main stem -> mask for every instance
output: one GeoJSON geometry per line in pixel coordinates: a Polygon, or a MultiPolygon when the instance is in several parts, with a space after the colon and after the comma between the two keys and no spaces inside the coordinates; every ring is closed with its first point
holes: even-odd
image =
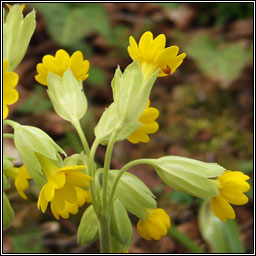
{"type": "Polygon", "coordinates": [[[103,253],[111,253],[110,235],[110,221],[109,216],[103,216],[99,217],[99,230],[100,248],[100,252],[103,253]]]}
{"type": "Polygon", "coordinates": [[[103,198],[101,215],[99,216],[99,220],[100,228],[99,226],[100,234],[100,243],[101,253],[111,253],[110,232],[110,224],[109,211],[111,207],[108,203],[108,175],[110,167],[113,148],[115,142],[116,132],[114,132],[111,136],[108,144],[104,162],[103,181],[103,185],[102,183],[103,189],[102,196],[103,198]]]}

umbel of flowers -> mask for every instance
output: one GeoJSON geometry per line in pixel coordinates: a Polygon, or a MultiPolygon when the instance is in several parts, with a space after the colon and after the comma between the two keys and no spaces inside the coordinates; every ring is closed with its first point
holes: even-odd
{"type": "Polygon", "coordinates": [[[37,206],[44,214],[49,208],[56,219],[63,218],[67,219],[86,203],[90,204],[83,213],[78,230],[77,238],[79,243],[86,245],[99,239],[102,253],[127,252],[132,242],[133,231],[128,212],[138,217],[137,232],[145,240],[158,240],[167,235],[171,222],[167,212],[157,206],[156,198],[147,186],[136,176],[127,172],[132,166],[145,164],[151,165],[164,183],[174,189],[194,196],[210,202],[210,207],[215,216],[224,221],[235,218],[235,213],[231,205],[241,205],[248,202],[248,197],[243,194],[249,190],[248,176],[239,171],[230,171],[216,163],[209,163],[178,156],[164,156],[157,159],[137,159],[126,164],[119,170],[111,170],[112,151],[115,143],[124,139],[134,144],[151,142],[149,135],[158,131],[159,126],[156,120],[160,113],[150,98],[150,93],[157,77],[172,75],[182,63],[186,55],[185,53],[178,54],[179,50],[178,46],[165,47],[166,39],[163,33],[154,38],[150,30],[144,33],[137,44],[132,35],[129,40],[128,52],[133,62],[122,71],[118,66],[111,83],[114,100],[105,110],[95,128],[95,139],[90,148],[80,122],[81,118],[86,114],[88,106],[86,96],[83,89],[83,83],[89,75],[89,62],[79,50],[70,55],[65,49],[59,49],[54,56],[50,55],[44,56],[36,68],[38,73],[35,77],[36,81],[45,86],[56,113],[62,118],[73,125],[79,135],[84,151],[69,156],[41,129],[31,126],[23,125],[8,119],[8,106],[18,101],[18,93],[15,88],[18,82],[18,76],[14,71],[24,56],[35,27],[35,10],[23,18],[22,9],[19,5],[14,5],[9,11],[4,22],[3,97],[3,113],[4,125],[11,125],[14,131],[13,135],[3,134],[4,138],[13,138],[15,145],[21,156],[24,165],[15,168],[12,156],[3,155],[3,181],[5,190],[3,196],[3,222],[5,226],[11,225],[14,213],[7,196],[12,179],[18,192],[23,199],[29,199],[29,183],[32,179],[39,189],[37,206]],[[99,144],[106,145],[106,153],[103,167],[96,164],[95,155],[99,144]]]}

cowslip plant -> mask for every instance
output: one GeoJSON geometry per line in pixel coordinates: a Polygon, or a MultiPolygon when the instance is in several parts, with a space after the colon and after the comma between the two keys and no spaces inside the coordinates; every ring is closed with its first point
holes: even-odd
{"type": "MultiPolygon", "coordinates": [[[[63,49],[58,50],[54,56],[46,55],[38,65],[35,80],[45,86],[55,111],[59,116],[73,125],[79,135],[84,151],[67,157],[66,153],[44,132],[36,127],[23,125],[8,119],[8,106],[18,101],[18,94],[14,88],[18,82],[18,75],[13,72],[23,56],[17,51],[17,47],[21,47],[20,52],[27,48],[35,21],[34,10],[28,15],[29,21],[22,21],[22,8],[18,5],[14,5],[7,14],[5,26],[10,30],[4,32],[4,48],[6,52],[3,62],[3,90],[4,94],[3,113],[4,125],[11,125],[15,134],[3,134],[3,138],[13,138],[15,145],[21,156],[24,164],[22,167],[14,167],[11,156],[3,155],[3,178],[5,191],[11,186],[7,178],[13,179],[16,188],[23,200],[29,197],[24,191],[28,189],[30,179],[34,180],[40,191],[37,206],[44,213],[49,205],[55,219],[63,218],[68,219],[71,214],[76,214],[79,208],[86,203],[90,204],[83,213],[78,230],[77,242],[86,245],[99,239],[101,253],[116,253],[127,252],[132,242],[133,231],[128,212],[138,217],[137,233],[146,240],[158,240],[167,234],[171,224],[170,218],[164,209],[158,208],[156,198],[143,181],[127,171],[134,166],[144,164],[152,166],[161,180],[172,188],[210,202],[211,211],[222,221],[236,218],[231,204],[240,205],[247,203],[248,199],[244,194],[250,187],[247,181],[249,177],[238,171],[230,171],[216,163],[209,163],[178,156],[164,156],[157,159],[137,159],[126,164],[119,170],[111,170],[112,149],[117,141],[127,140],[133,144],[150,142],[149,134],[155,133],[159,128],[157,120],[160,111],[150,105],[150,93],[157,77],[172,75],[181,64],[186,56],[185,52],[178,55],[179,49],[177,45],[165,48],[166,37],[162,34],[153,39],[152,33],[148,31],[143,34],[138,44],[133,37],[129,39],[128,52],[133,62],[122,71],[118,66],[111,83],[114,100],[105,110],[95,128],[95,140],[90,147],[80,123],[81,118],[87,113],[87,101],[82,82],[89,76],[89,60],[84,60],[83,54],[79,51],[74,52],[71,56],[63,49]],[[104,165],[100,167],[95,160],[95,155],[99,144],[106,145],[104,165]],[[22,45],[15,44],[22,36],[22,45]],[[18,26],[11,26],[14,22],[18,26]],[[8,63],[12,63],[9,68],[8,63]]],[[[3,222],[5,226],[11,225],[14,212],[5,192],[3,198],[4,207],[3,222]]]]}

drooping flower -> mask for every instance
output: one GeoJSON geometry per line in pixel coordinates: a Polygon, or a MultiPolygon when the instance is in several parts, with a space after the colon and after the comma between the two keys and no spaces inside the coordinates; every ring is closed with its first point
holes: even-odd
{"type": "Polygon", "coordinates": [[[78,210],[78,207],[80,207],[87,201],[91,202],[90,196],[85,188],[89,188],[89,182],[87,182],[92,180],[92,177],[91,177],[81,171],[87,167],[83,165],[66,166],[61,168],[56,167],[50,160],[40,154],[36,154],[37,157],[41,165],[42,169],[46,176],[47,182],[42,188],[39,196],[37,205],[39,210],[41,208],[43,213],[47,210],[48,203],[51,203],[51,209],[53,214],[55,218],[59,219],[59,215],[64,218],[69,218],[69,213],[76,214],[78,210]]]}
{"type": "Polygon", "coordinates": [[[83,60],[83,55],[81,51],[77,51],[73,53],[71,57],[69,55],[65,50],[61,49],[56,52],[55,57],[51,55],[45,55],[42,60],[42,63],[37,64],[37,70],[38,74],[35,77],[36,81],[46,86],[47,86],[47,77],[49,72],[58,75],[62,77],[69,67],[78,81],[84,81],[88,76],[89,65],[90,65],[88,60],[83,60]]]}
{"type": "Polygon", "coordinates": [[[152,239],[156,240],[160,240],[163,236],[167,235],[167,232],[170,227],[171,224],[170,219],[166,212],[162,209],[160,208],[156,208],[158,209],[145,209],[146,219],[144,220],[140,220],[137,224],[137,230],[139,235],[143,238],[147,240],[152,240],[152,239]]]}
{"type": "Polygon", "coordinates": [[[4,59],[3,62],[3,119],[6,119],[8,115],[8,106],[6,105],[10,105],[13,104],[18,100],[19,96],[18,92],[15,88],[16,84],[17,85],[19,77],[18,76],[15,72],[8,72],[8,61],[4,59]]]}
{"type": "Polygon", "coordinates": [[[4,171],[6,175],[14,180],[14,183],[18,193],[23,199],[27,199],[27,197],[25,193],[23,192],[29,187],[29,183],[28,180],[33,178],[30,175],[24,165],[18,168],[16,167],[11,167],[4,170],[4,171]]]}
{"type": "Polygon", "coordinates": [[[142,125],[130,135],[127,139],[130,142],[134,144],[141,142],[142,142],[146,143],[150,141],[150,136],[149,138],[148,134],[152,134],[156,132],[158,130],[159,126],[155,119],[157,119],[159,115],[159,112],[157,108],[149,107],[150,103],[149,99],[146,107],[144,111],[141,115],[139,119],[139,121],[142,125]]]}
{"type": "Polygon", "coordinates": [[[154,40],[151,31],[147,31],[141,37],[138,46],[135,40],[131,35],[129,41],[128,52],[130,56],[133,60],[138,60],[138,61],[142,67],[143,72],[146,78],[150,77],[159,67],[160,69],[158,76],[166,76],[175,72],[176,69],[182,64],[183,60],[187,55],[184,53],[177,55],[179,51],[179,46],[173,46],[165,48],[166,40],[165,35],[163,34],[158,35],[154,40]]]}
{"type": "Polygon", "coordinates": [[[235,212],[230,204],[237,205],[242,205],[248,203],[248,197],[242,193],[246,192],[250,189],[250,185],[245,181],[249,179],[249,176],[248,176],[239,171],[225,171],[222,175],[217,178],[217,180],[214,180],[218,188],[220,194],[216,197],[212,197],[210,201],[210,205],[211,209],[216,216],[224,222],[228,219],[235,219],[235,212]]]}

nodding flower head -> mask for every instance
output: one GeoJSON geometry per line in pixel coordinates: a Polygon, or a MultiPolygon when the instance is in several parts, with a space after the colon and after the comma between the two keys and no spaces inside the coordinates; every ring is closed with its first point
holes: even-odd
{"type": "Polygon", "coordinates": [[[69,213],[76,214],[78,210],[78,207],[82,206],[86,201],[91,202],[89,191],[87,190],[89,186],[89,182],[93,179],[82,171],[87,167],[83,165],[66,166],[61,168],[56,167],[50,160],[40,154],[36,154],[39,161],[47,179],[47,183],[42,187],[39,197],[37,206],[39,210],[41,208],[42,212],[45,212],[49,203],[51,203],[51,209],[54,216],[59,220],[59,215],[65,218],[69,218],[69,213]]]}
{"type": "Polygon", "coordinates": [[[137,225],[137,230],[140,236],[145,239],[148,240],[152,240],[152,239],[156,240],[160,240],[163,236],[167,235],[167,232],[170,227],[171,224],[170,219],[166,212],[162,209],[160,208],[156,208],[158,209],[145,209],[145,214],[146,216],[145,220],[139,220],[139,221],[137,225]]]}
{"type": "Polygon", "coordinates": [[[246,175],[239,171],[225,171],[222,175],[217,178],[217,180],[214,180],[218,188],[220,194],[218,196],[212,197],[210,201],[210,205],[211,209],[216,216],[224,222],[228,219],[235,219],[235,212],[230,204],[238,205],[242,205],[248,203],[248,197],[243,194],[251,188],[247,181],[250,177],[246,175]]]}

